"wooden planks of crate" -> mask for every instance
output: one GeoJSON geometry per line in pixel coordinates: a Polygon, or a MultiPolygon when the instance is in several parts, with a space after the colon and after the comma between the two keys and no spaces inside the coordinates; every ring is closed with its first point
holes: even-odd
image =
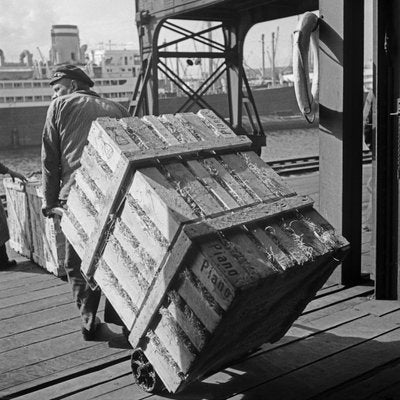
{"type": "Polygon", "coordinates": [[[61,229],[59,217],[49,218],[45,218],[42,214],[41,210],[43,198],[40,181],[31,181],[26,184],[27,203],[29,210],[30,219],[29,221],[32,234],[32,252],[31,257],[34,262],[56,276],[65,276],[65,271],[63,266],[65,257],[65,237],[61,229]]]}
{"type": "Polygon", "coordinates": [[[7,221],[10,237],[9,243],[11,248],[27,258],[31,258],[32,244],[32,235],[29,220],[29,212],[27,204],[27,197],[24,183],[18,180],[13,181],[11,178],[4,178],[3,183],[6,192],[7,206],[7,215],[8,213],[7,221]]]}
{"type": "MultiPolygon", "coordinates": [[[[284,184],[280,177],[251,150],[251,142],[246,138],[237,136],[209,110],[201,110],[196,114],[189,113],[117,120],[99,119],[93,123],[74,186],[67,202],[68,210],[62,220],[62,229],[82,259],[82,269],[92,283],[100,286],[130,331],[129,340],[133,347],[141,349],[169,391],[177,392],[189,383],[226,364],[263,343],[276,341],[283,336],[344,256],[349,244],[314,209],[310,198],[299,196],[284,184]]],[[[134,368],[143,361],[134,359],[134,368]]]]}

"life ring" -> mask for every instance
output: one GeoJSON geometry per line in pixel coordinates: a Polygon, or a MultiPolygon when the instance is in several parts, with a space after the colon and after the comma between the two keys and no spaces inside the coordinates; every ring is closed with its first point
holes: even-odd
{"type": "Polygon", "coordinates": [[[319,98],[319,67],[318,44],[318,30],[319,20],[318,16],[310,12],[305,12],[299,21],[293,36],[293,76],[296,99],[300,110],[310,124],[314,121],[317,110],[319,98]],[[310,90],[309,63],[309,56],[310,45],[314,63],[312,84],[310,90]]]}

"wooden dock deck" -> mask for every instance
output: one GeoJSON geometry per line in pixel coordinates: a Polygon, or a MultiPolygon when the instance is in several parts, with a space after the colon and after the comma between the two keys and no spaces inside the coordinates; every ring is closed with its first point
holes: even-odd
{"type": "MultiPolygon", "coordinates": [[[[254,353],[199,382],[193,384],[176,396],[165,393],[156,396],[144,392],[134,385],[130,370],[130,349],[119,328],[113,325],[103,325],[99,341],[85,343],[81,337],[78,313],[72,301],[69,284],[43,270],[19,255],[17,268],[0,272],[0,399],[7,399],[100,399],[104,400],[147,399],[155,400],[169,398],[188,399],[325,399],[400,399],[400,301],[374,301],[372,282],[366,281],[365,285],[347,288],[334,284],[326,285],[309,305],[284,338],[274,344],[265,344],[254,353]]],[[[288,178],[289,184],[301,194],[308,194],[318,200],[318,173],[288,178]]],[[[363,271],[373,275],[368,266],[368,231],[363,235],[365,264],[363,271]]],[[[369,169],[365,167],[367,180],[369,169]]]]}

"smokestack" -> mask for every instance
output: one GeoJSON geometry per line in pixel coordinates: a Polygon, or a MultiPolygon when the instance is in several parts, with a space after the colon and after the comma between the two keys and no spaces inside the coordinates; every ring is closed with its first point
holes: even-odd
{"type": "Polygon", "coordinates": [[[74,25],[53,25],[51,31],[51,38],[52,46],[50,52],[50,59],[53,64],[76,64],[83,63],[84,59],[82,61],[78,26],[74,25]]]}

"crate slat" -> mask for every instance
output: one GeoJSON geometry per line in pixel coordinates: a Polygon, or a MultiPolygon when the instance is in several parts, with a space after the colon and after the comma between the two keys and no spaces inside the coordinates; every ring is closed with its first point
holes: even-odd
{"type": "Polygon", "coordinates": [[[136,117],[131,117],[127,118],[121,118],[120,122],[131,138],[138,146],[141,149],[152,149],[161,148],[165,147],[165,142],[148,127],[147,124],[140,119],[136,117]]]}
{"type": "Polygon", "coordinates": [[[190,340],[184,332],[165,308],[160,309],[161,318],[154,331],[163,347],[167,349],[171,357],[175,362],[182,373],[187,373],[197,355],[197,352],[190,340]]]}
{"type": "Polygon", "coordinates": [[[99,262],[94,275],[94,279],[101,288],[101,289],[113,306],[118,312],[119,315],[126,326],[131,326],[136,317],[137,310],[132,302],[130,297],[120,285],[114,275],[108,264],[102,259],[99,262]]]}
{"type": "Polygon", "coordinates": [[[209,128],[200,117],[192,113],[180,113],[182,114],[177,114],[177,118],[182,124],[184,128],[192,133],[196,137],[200,137],[204,140],[209,140],[214,138],[217,136],[214,131],[209,128]]]}
{"type": "Polygon", "coordinates": [[[238,207],[238,204],[234,198],[230,194],[210,173],[199,161],[195,160],[191,160],[187,162],[187,164],[191,171],[199,180],[203,182],[204,186],[208,187],[209,190],[225,209],[230,209],[238,207]]]}
{"type": "Polygon", "coordinates": [[[226,164],[229,169],[233,171],[236,176],[238,176],[245,186],[261,200],[263,201],[274,200],[278,198],[278,197],[270,191],[267,185],[265,185],[263,180],[251,170],[245,162],[243,158],[236,154],[229,154],[225,155],[221,155],[222,161],[226,164]]]}
{"type": "Polygon", "coordinates": [[[251,223],[271,220],[293,210],[301,210],[312,206],[314,202],[307,196],[296,196],[283,199],[270,203],[253,203],[246,207],[237,208],[234,213],[230,210],[206,217],[200,221],[189,224],[184,227],[185,233],[193,240],[214,233],[219,230],[224,230],[251,223]]]}
{"type": "Polygon", "coordinates": [[[127,293],[133,305],[137,308],[143,300],[149,285],[141,273],[140,266],[134,264],[127,253],[125,253],[118,241],[114,236],[111,236],[105,249],[102,258],[107,264],[112,266],[112,272],[122,289],[127,293]]]}
{"type": "Polygon", "coordinates": [[[116,222],[113,234],[116,239],[123,250],[129,257],[130,261],[139,269],[141,273],[148,283],[152,281],[161,260],[156,261],[152,254],[150,254],[147,247],[142,246],[136,237],[132,233],[125,223],[118,219],[116,222]]]}
{"type": "Polygon", "coordinates": [[[252,196],[245,188],[241,183],[236,180],[234,176],[215,158],[207,158],[200,161],[205,168],[209,171],[216,181],[220,183],[228,191],[238,204],[243,205],[247,204],[252,203],[258,200],[257,196],[252,196]]]}
{"type": "Polygon", "coordinates": [[[188,270],[184,270],[180,277],[180,285],[178,285],[178,292],[179,294],[193,311],[202,324],[204,325],[208,332],[213,333],[217,327],[222,318],[223,310],[219,308],[211,295],[206,290],[206,288],[202,287],[198,281],[196,281],[188,270]]]}
{"type": "Polygon", "coordinates": [[[212,111],[207,109],[202,109],[204,110],[199,110],[197,114],[204,122],[214,133],[214,134],[218,136],[229,137],[233,137],[237,135],[232,131],[227,124],[223,121],[212,111]]]}
{"type": "Polygon", "coordinates": [[[157,117],[149,115],[150,116],[145,116],[143,117],[143,121],[148,124],[161,139],[170,145],[176,145],[180,143],[178,139],[173,135],[157,117]]]}
{"type": "Polygon", "coordinates": [[[190,172],[190,170],[180,163],[172,163],[165,166],[165,168],[168,174],[174,182],[180,194],[188,204],[190,204],[197,216],[218,212],[223,210],[223,207],[207,189],[204,185],[200,183],[196,176],[190,172]]]}
{"type": "Polygon", "coordinates": [[[203,348],[207,339],[208,333],[205,327],[199,320],[196,315],[184,301],[179,295],[176,291],[170,291],[168,295],[169,301],[168,307],[167,309],[170,314],[185,333],[195,347],[199,351],[203,348]]]}
{"type": "Polygon", "coordinates": [[[188,143],[193,143],[198,142],[201,138],[194,136],[192,132],[186,130],[177,116],[169,114],[165,114],[161,116],[160,120],[173,135],[177,138],[179,142],[188,143]]]}
{"type": "MultiPolygon", "coordinates": [[[[185,142],[167,147],[154,148],[128,151],[124,153],[133,167],[144,167],[154,165],[156,160],[168,160],[175,159],[179,157],[185,158],[189,158],[199,153],[204,155],[224,152],[232,150],[246,150],[250,148],[252,143],[246,136],[238,136],[236,137],[227,139],[223,139],[216,137],[211,140],[201,141],[185,142]]],[[[112,160],[111,155],[109,160],[112,160]]]]}
{"type": "Polygon", "coordinates": [[[157,372],[163,382],[168,390],[173,391],[183,383],[184,375],[180,371],[178,365],[174,361],[166,348],[162,346],[158,337],[154,332],[148,332],[148,339],[145,349],[145,354],[148,359],[153,365],[157,365],[157,372]]]}
{"type": "Polygon", "coordinates": [[[154,235],[154,230],[147,229],[148,227],[131,206],[127,202],[124,207],[121,213],[120,220],[129,228],[130,228],[134,238],[138,241],[138,245],[142,246],[145,249],[151,250],[151,256],[155,261],[158,266],[163,259],[167,250],[168,246],[167,240],[161,241],[154,235]]]}
{"type": "Polygon", "coordinates": [[[253,152],[241,152],[240,155],[244,160],[249,169],[256,175],[260,177],[271,192],[280,197],[292,196],[297,194],[287,186],[279,175],[259,157],[253,152]]]}

